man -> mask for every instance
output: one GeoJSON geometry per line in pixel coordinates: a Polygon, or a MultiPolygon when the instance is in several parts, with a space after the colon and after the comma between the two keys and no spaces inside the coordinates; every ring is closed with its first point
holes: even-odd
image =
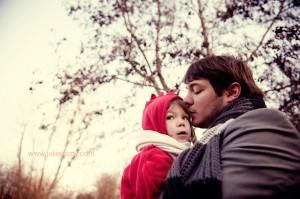
{"type": "Polygon", "coordinates": [[[254,82],[251,72],[246,63],[231,56],[210,56],[193,63],[187,71],[184,80],[187,85],[188,91],[187,95],[184,99],[189,106],[189,110],[192,118],[192,124],[196,127],[207,128],[200,140],[190,149],[183,152],[174,162],[167,178],[167,183],[162,198],[205,198],[242,199],[272,199],[276,198],[281,199],[300,198],[300,135],[284,114],[276,110],[266,108],[263,99],[263,93],[254,82]]]}

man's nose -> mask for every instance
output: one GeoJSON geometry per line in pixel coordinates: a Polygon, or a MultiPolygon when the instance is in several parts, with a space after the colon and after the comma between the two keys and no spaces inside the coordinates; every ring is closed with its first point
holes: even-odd
{"type": "Polygon", "coordinates": [[[183,100],[184,100],[184,102],[188,105],[192,105],[193,104],[193,100],[190,93],[188,92],[186,96],[185,96],[183,100]]]}

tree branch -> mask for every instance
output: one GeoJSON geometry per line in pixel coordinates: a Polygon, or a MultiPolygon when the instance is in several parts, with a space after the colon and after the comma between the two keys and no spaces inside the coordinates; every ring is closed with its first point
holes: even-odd
{"type": "Polygon", "coordinates": [[[197,0],[198,7],[198,11],[197,13],[200,20],[201,25],[202,29],[202,35],[204,40],[202,45],[206,50],[207,55],[212,55],[212,50],[209,46],[210,42],[209,44],[208,36],[208,32],[205,22],[205,20],[203,12],[204,11],[203,9],[201,0],[197,0]]]}
{"type": "Polygon", "coordinates": [[[258,45],[257,46],[251,53],[248,57],[246,61],[248,62],[248,61],[252,60],[255,55],[256,57],[256,54],[259,49],[262,45],[268,32],[270,31],[275,22],[279,17],[283,10],[284,6],[284,1],[280,1],[280,8],[278,13],[277,14],[272,20],[270,24],[265,32],[262,37],[258,45]]]}
{"type": "Polygon", "coordinates": [[[136,64],[137,64],[139,63],[135,62],[130,58],[125,60],[126,61],[132,66],[133,70],[147,81],[151,83],[155,89],[158,95],[160,91],[161,90],[158,85],[153,76],[155,74],[148,75],[144,74],[139,70],[136,68],[136,64]]]}
{"type": "Polygon", "coordinates": [[[292,86],[293,86],[293,84],[290,84],[286,85],[278,87],[264,91],[264,93],[272,92],[276,92],[274,91],[278,92],[286,88],[288,88],[292,86]]]}
{"type": "Polygon", "coordinates": [[[143,49],[142,49],[137,37],[134,33],[132,29],[132,23],[130,21],[129,16],[127,12],[127,8],[126,1],[121,1],[123,2],[123,6],[118,0],[118,4],[120,8],[124,22],[126,29],[129,33],[137,45],[137,46],[143,57],[145,61],[146,62],[150,72],[152,74],[151,66],[147,58],[143,49]]]}
{"type": "Polygon", "coordinates": [[[74,121],[78,112],[80,109],[80,104],[81,100],[79,96],[78,98],[77,105],[77,109],[74,110],[72,117],[70,121],[70,126],[66,139],[63,151],[62,152],[62,156],[61,156],[59,164],[57,168],[53,179],[46,193],[46,198],[50,198],[49,197],[55,187],[59,181],[59,176],[61,169],[63,161],[64,161],[66,152],[71,141],[71,138],[73,134],[73,130],[72,130],[74,125],[74,121]]]}
{"type": "Polygon", "coordinates": [[[139,63],[135,61],[132,60],[131,57],[127,57],[129,58],[124,60],[127,62],[128,62],[136,73],[145,79],[146,79],[146,77],[147,75],[142,73],[142,71],[137,68],[136,65],[139,65],[139,63]]]}
{"type": "Polygon", "coordinates": [[[155,87],[155,86],[151,84],[147,84],[138,82],[130,81],[130,80],[115,76],[114,78],[128,83],[140,86],[153,87],[156,91],[158,93],[161,91],[165,90],[162,88],[155,87]]]}
{"type": "MultiPolygon", "coordinates": [[[[59,106],[57,115],[56,115],[54,123],[52,127],[51,132],[49,136],[49,142],[48,140],[47,151],[46,151],[48,154],[52,141],[53,137],[56,131],[56,126],[61,114],[61,106],[59,106]]],[[[43,158],[45,159],[44,160],[42,169],[41,174],[38,185],[38,190],[40,190],[42,188],[44,175],[45,170],[46,166],[46,161],[47,163],[48,156],[47,156],[43,158]]]]}
{"type": "Polygon", "coordinates": [[[160,89],[154,77],[153,76],[153,72],[152,72],[150,64],[146,56],[144,51],[141,47],[139,42],[138,39],[134,33],[132,29],[132,24],[130,21],[129,16],[127,12],[127,8],[126,1],[121,1],[123,2],[123,6],[118,0],[118,4],[120,8],[124,22],[126,28],[137,45],[138,48],[145,60],[148,66],[150,73],[150,75],[143,74],[141,71],[137,69],[130,58],[127,60],[131,65],[136,72],[140,75],[147,81],[153,84],[153,86],[155,89],[158,94],[160,91],[160,89]]]}
{"type": "Polygon", "coordinates": [[[21,136],[19,146],[17,155],[18,159],[18,163],[17,176],[18,180],[21,180],[22,174],[22,166],[23,168],[22,161],[22,157],[21,159],[22,154],[23,142],[26,129],[26,126],[28,126],[24,124],[23,130],[21,136]]]}
{"type": "Polygon", "coordinates": [[[164,90],[167,91],[169,90],[169,88],[166,83],[161,71],[162,61],[161,61],[159,53],[160,53],[159,39],[161,26],[161,15],[160,4],[160,0],[157,0],[157,6],[158,18],[156,24],[156,33],[155,48],[156,62],[156,66],[157,74],[162,85],[164,90]]]}

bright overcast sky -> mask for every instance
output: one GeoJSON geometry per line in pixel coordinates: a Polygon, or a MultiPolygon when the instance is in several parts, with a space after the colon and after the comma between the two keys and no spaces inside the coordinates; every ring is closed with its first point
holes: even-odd
{"type": "Polygon", "coordinates": [[[29,110],[35,106],[35,102],[29,99],[29,88],[33,79],[34,73],[39,73],[39,79],[43,79],[48,75],[55,70],[56,63],[53,44],[58,34],[62,34],[68,35],[73,27],[71,25],[71,19],[67,18],[58,0],[5,0],[0,3],[0,57],[0,82],[1,116],[2,128],[1,132],[7,140],[0,139],[4,143],[10,138],[16,136],[11,132],[15,132],[16,122],[22,122],[29,110]]]}
{"type": "MultiPolygon", "coordinates": [[[[22,130],[22,124],[27,124],[26,134],[27,138],[27,144],[24,144],[22,153],[24,160],[28,162],[31,160],[26,153],[32,149],[33,142],[29,136],[31,133],[42,141],[47,142],[48,137],[37,130],[37,125],[41,123],[41,114],[42,104],[53,99],[57,91],[53,91],[53,78],[59,66],[63,66],[62,59],[71,62],[80,49],[83,32],[73,20],[66,13],[59,0],[0,0],[0,101],[0,118],[1,124],[0,135],[1,135],[0,144],[1,148],[0,153],[1,164],[6,163],[10,164],[16,161],[16,156],[22,130]],[[60,53],[55,53],[56,43],[65,37],[67,39],[60,53]],[[33,92],[28,91],[30,87],[40,80],[44,81],[42,85],[37,85],[33,92]]],[[[96,140],[96,144],[100,144],[101,147],[95,151],[95,157],[76,160],[72,166],[66,170],[62,179],[62,184],[73,189],[85,189],[85,191],[92,187],[103,172],[115,174],[121,172],[129,158],[135,153],[134,148],[136,130],[130,133],[123,132],[125,139],[121,139],[119,134],[115,134],[110,136],[106,136],[104,140],[96,140]]],[[[134,102],[137,108],[127,111],[126,116],[111,118],[108,113],[102,118],[100,122],[93,126],[97,129],[92,129],[97,136],[101,132],[108,132],[115,128],[119,128],[125,125],[135,126],[129,122],[140,122],[140,115],[145,102],[145,94],[148,100],[149,89],[144,89],[136,95],[144,95],[141,100],[134,102]]],[[[126,83],[121,89],[116,92],[111,92],[111,88],[105,88],[109,90],[101,90],[113,104],[122,103],[118,95],[126,93],[130,89],[126,83]],[[117,103],[113,100],[118,100],[117,103]]],[[[90,100],[103,101],[103,94],[101,94],[90,100]]],[[[55,110],[47,108],[46,114],[51,114],[55,110]]],[[[94,110],[97,106],[94,102],[90,104],[94,110]]],[[[51,162],[59,158],[52,158],[50,163],[51,168],[51,162]]],[[[39,141],[36,145],[43,145],[39,141]]],[[[59,135],[64,131],[58,131],[59,135]]]]}
{"type": "MultiPolygon", "coordinates": [[[[33,112],[44,96],[52,96],[45,90],[33,97],[29,91],[30,86],[34,80],[43,80],[47,86],[47,82],[51,81],[51,77],[57,69],[57,55],[54,53],[55,43],[63,37],[68,37],[69,49],[66,53],[72,53],[72,49],[78,49],[77,46],[80,42],[80,31],[70,17],[67,16],[59,0],[0,0],[0,80],[0,97],[1,101],[0,106],[1,135],[0,144],[1,148],[0,153],[0,158],[2,162],[10,163],[16,160],[16,155],[21,129],[21,123],[32,123],[35,119],[33,112]]],[[[89,185],[96,180],[97,170],[84,166],[77,165],[78,167],[74,166],[66,175],[68,179],[64,180],[65,184],[75,184],[75,186],[83,186],[79,182],[85,182],[89,185]],[[90,176],[90,181],[84,181],[90,176]]],[[[112,159],[108,151],[106,151],[106,157],[112,159]]],[[[118,164],[115,161],[110,164],[118,164]]],[[[98,170],[102,166],[98,165],[98,170]]]]}
{"type": "MultiPolygon", "coordinates": [[[[29,93],[28,89],[32,80],[34,72],[41,71],[40,74],[46,74],[55,70],[56,62],[54,52],[54,45],[55,39],[58,39],[59,35],[70,35],[71,31],[78,32],[73,30],[75,26],[71,27],[71,19],[67,18],[58,0],[5,0],[0,3],[0,54],[0,64],[1,106],[1,112],[2,116],[1,121],[10,119],[16,116],[15,112],[27,106],[25,97],[29,93]]],[[[43,79],[43,77],[38,78],[43,79]]]]}

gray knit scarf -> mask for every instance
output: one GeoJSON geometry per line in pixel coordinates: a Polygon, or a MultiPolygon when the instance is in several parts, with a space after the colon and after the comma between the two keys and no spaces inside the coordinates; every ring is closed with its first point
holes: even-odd
{"type": "MultiPolygon", "coordinates": [[[[222,137],[222,133],[217,133],[211,137],[207,143],[197,143],[192,148],[182,152],[174,162],[168,174],[166,186],[161,198],[167,199],[182,198],[204,198],[217,199],[222,198],[221,187],[222,174],[221,169],[220,155],[223,138],[222,137]]],[[[236,118],[245,113],[252,110],[266,107],[262,98],[247,98],[243,97],[236,100],[225,108],[224,110],[215,120],[210,126],[210,129],[227,121],[227,120],[236,118]]]]}

